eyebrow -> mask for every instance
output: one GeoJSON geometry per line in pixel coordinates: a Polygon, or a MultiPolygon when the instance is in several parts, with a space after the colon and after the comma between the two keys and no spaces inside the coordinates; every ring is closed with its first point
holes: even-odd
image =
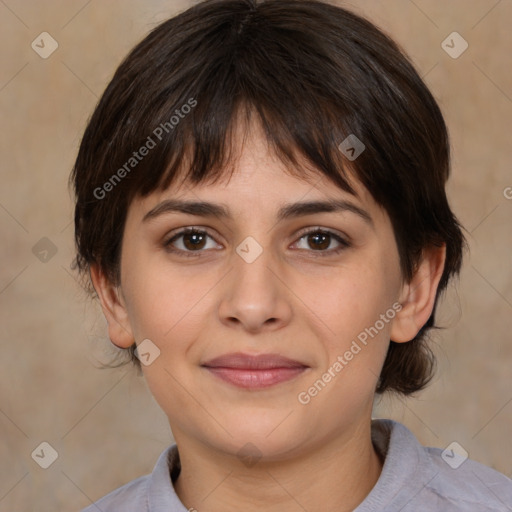
{"type": "MultiPolygon", "coordinates": [[[[349,201],[338,199],[331,200],[291,203],[283,205],[279,210],[277,216],[278,221],[320,213],[343,212],[350,212],[358,216],[371,226],[374,226],[372,217],[363,209],[349,201]]],[[[232,219],[232,216],[226,206],[209,202],[201,201],[186,201],[175,199],[167,199],[156,206],[145,214],[142,221],[144,223],[164,214],[175,212],[198,216],[222,219],[232,219]]]]}

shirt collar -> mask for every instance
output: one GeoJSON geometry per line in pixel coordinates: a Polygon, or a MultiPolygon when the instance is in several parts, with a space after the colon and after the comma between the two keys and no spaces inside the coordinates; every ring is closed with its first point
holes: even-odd
{"type": "MultiPolygon", "coordinates": [[[[403,497],[404,501],[415,492],[420,492],[426,482],[430,481],[437,473],[423,447],[409,429],[396,421],[385,419],[374,419],[372,423],[372,441],[375,448],[382,457],[384,463],[381,474],[376,484],[364,501],[356,508],[354,512],[374,511],[391,503],[395,504],[401,501],[400,491],[405,488],[409,491],[403,497]]],[[[147,496],[148,512],[189,512],[176,494],[173,484],[181,472],[181,464],[177,445],[173,444],[161,454],[148,481],[147,496]]]]}

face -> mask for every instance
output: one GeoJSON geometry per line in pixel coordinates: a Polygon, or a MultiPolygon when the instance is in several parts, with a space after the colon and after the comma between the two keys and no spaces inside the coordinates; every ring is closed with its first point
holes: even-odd
{"type": "Polygon", "coordinates": [[[271,460],[310,449],[344,432],[352,432],[370,420],[375,386],[387,351],[402,287],[398,253],[390,219],[362,186],[356,186],[358,197],[341,190],[316,173],[306,180],[287,173],[283,164],[270,154],[261,132],[253,126],[231,178],[217,183],[168,189],[131,203],[124,232],[121,261],[121,301],[126,311],[127,327],[137,344],[145,340],[148,365],[142,367],[150,389],[167,416],[176,439],[193,440],[228,454],[235,454],[249,441],[271,460]],[[211,209],[178,211],[163,201],[208,202],[225,209],[226,216],[211,215],[211,209]],[[340,209],[296,206],[336,200],[340,209]],[[258,362],[231,354],[269,357],[258,362]],[[211,360],[228,355],[216,365],[211,360]]]}

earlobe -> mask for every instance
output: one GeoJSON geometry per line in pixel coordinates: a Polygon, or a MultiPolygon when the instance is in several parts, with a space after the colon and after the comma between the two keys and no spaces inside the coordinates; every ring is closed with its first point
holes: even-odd
{"type": "Polygon", "coordinates": [[[439,247],[432,246],[424,250],[422,258],[413,277],[409,283],[404,284],[400,300],[402,308],[395,317],[391,331],[391,340],[397,343],[403,343],[413,339],[428,320],[434,308],[438,286],[443,273],[446,256],[446,245],[439,247]]]}
{"type": "Polygon", "coordinates": [[[134,337],[132,332],[126,307],[118,289],[109,281],[98,265],[94,264],[90,266],[90,274],[93,285],[99,298],[104,315],[107,321],[108,327],[109,337],[112,343],[120,348],[128,348],[134,344],[134,337]]]}

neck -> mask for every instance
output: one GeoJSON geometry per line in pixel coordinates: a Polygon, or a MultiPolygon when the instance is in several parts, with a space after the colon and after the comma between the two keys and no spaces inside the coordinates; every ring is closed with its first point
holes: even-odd
{"type": "Polygon", "coordinates": [[[213,449],[174,432],[179,451],[182,469],[178,478],[174,483],[175,490],[182,503],[191,510],[195,509],[204,512],[227,512],[243,510],[249,512],[263,510],[270,512],[295,512],[299,510],[321,510],[325,512],[338,512],[351,511],[363,501],[376,483],[381,473],[382,463],[371,442],[371,428],[369,420],[366,426],[329,440],[322,439],[296,456],[285,460],[269,461],[263,458],[253,465],[244,465],[235,455],[213,449]]]}

